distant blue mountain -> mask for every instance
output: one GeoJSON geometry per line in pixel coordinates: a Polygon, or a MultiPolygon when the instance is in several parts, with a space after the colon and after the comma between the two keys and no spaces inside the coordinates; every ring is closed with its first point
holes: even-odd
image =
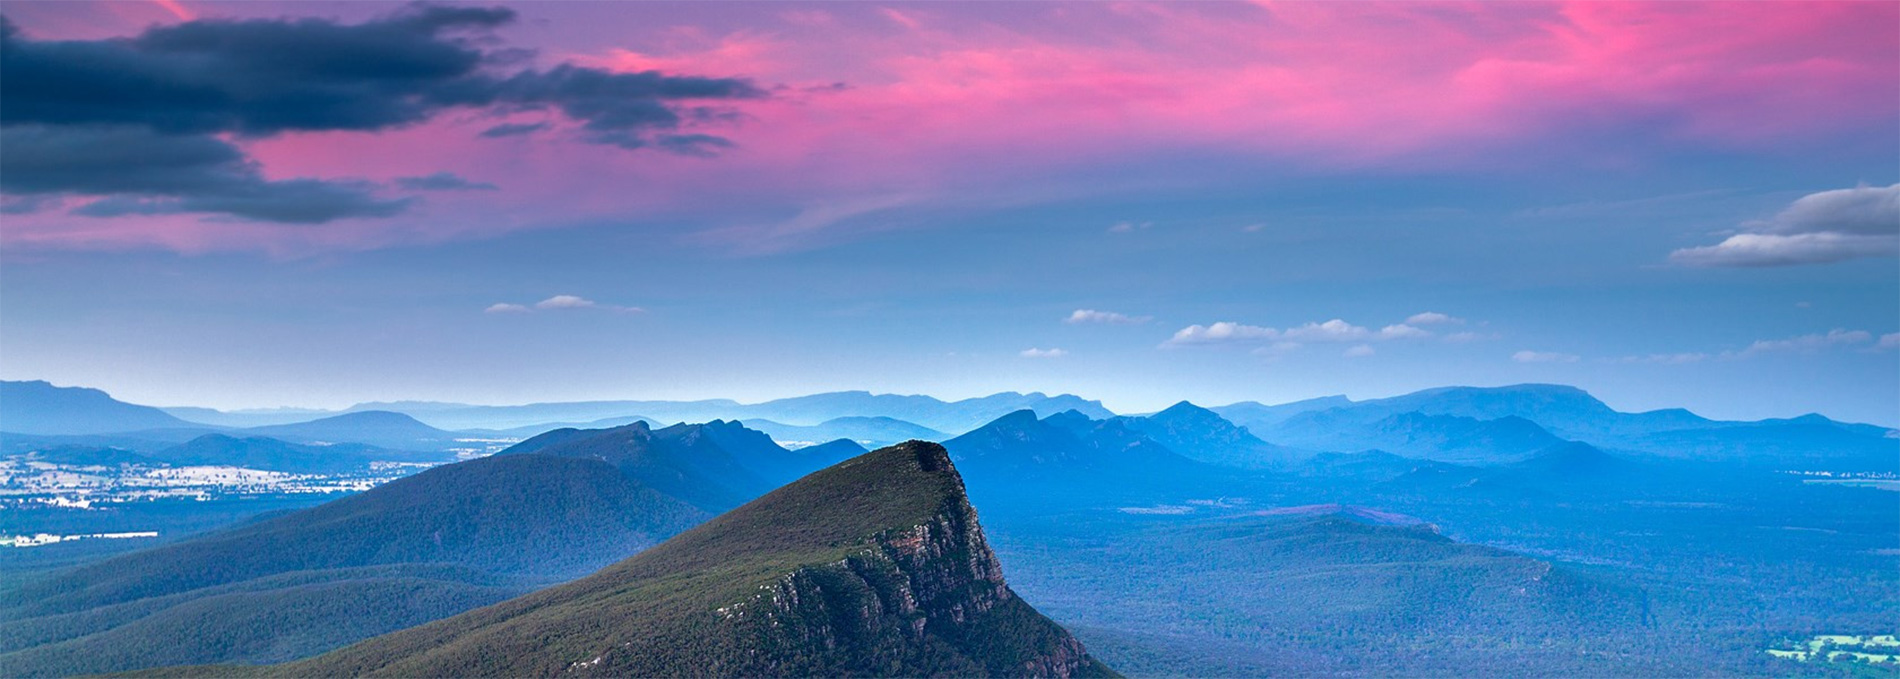
{"type": "Polygon", "coordinates": [[[58,387],[43,381],[0,381],[0,431],[27,434],[60,435],[101,434],[151,429],[192,427],[192,424],[152,407],[131,404],[115,400],[104,391],[75,387],[58,387]]]}
{"type": "Polygon", "coordinates": [[[1378,449],[1405,456],[1434,460],[1485,464],[1515,461],[1563,440],[1528,419],[1512,416],[1481,420],[1473,417],[1404,412],[1369,420],[1384,413],[1349,408],[1309,412],[1294,416],[1273,427],[1267,435],[1285,445],[1317,450],[1352,451],[1378,449]]]}
{"type": "MultiPolygon", "coordinates": [[[[450,430],[505,430],[559,423],[590,423],[613,418],[643,417],[653,422],[701,422],[713,420],[769,420],[789,426],[817,426],[831,420],[849,417],[892,418],[940,432],[962,433],[1017,409],[1030,409],[1042,416],[1073,409],[1098,419],[1114,416],[1099,402],[1065,394],[1003,392],[984,397],[950,401],[919,395],[873,394],[862,390],[809,395],[751,404],[722,399],[691,401],[594,401],[492,406],[417,401],[361,403],[341,412],[387,411],[404,413],[435,427],[450,430]]],[[[254,411],[226,412],[176,408],[176,412],[191,415],[196,421],[250,425],[266,418],[279,423],[290,411],[254,411]]],[[[333,413],[305,412],[301,419],[333,413]]]]}
{"type": "Polygon", "coordinates": [[[1267,405],[1255,402],[1240,402],[1209,409],[1230,421],[1249,428],[1266,429],[1286,419],[1302,413],[1350,406],[1355,402],[1344,396],[1336,395],[1303,400],[1275,405],[1267,405]]]}
{"type": "Polygon", "coordinates": [[[702,424],[680,424],[654,431],[642,421],[616,428],[590,430],[560,429],[529,439],[496,454],[502,456],[531,454],[604,461],[618,469],[623,475],[712,513],[728,510],[821,467],[839,453],[837,445],[791,451],[777,445],[764,433],[748,429],[736,422],[717,420],[702,424]]]}
{"type": "Polygon", "coordinates": [[[221,434],[207,434],[148,456],[171,465],[218,465],[297,473],[330,473],[363,468],[376,461],[439,462],[447,461],[442,453],[421,453],[387,450],[364,444],[344,443],[329,445],[296,444],[273,438],[253,436],[240,438],[221,434]]]}
{"type": "Polygon", "coordinates": [[[752,419],[741,422],[747,427],[764,432],[775,440],[788,445],[792,442],[813,443],[844,439],[855,441],[870,447],[880,447],[910,440],[940,441],[948,437],[945,433],[891,417],[839,417],[811,426],[789,425],[766,419],[752,419]]]}
{"type": "Polygon", "coordinates": [[[190,422],[218,427],[243,428],[297,423],[339,414],[335,411],[295,408],[284,408],[261,410],[221,411],[209,407],[160,407],[166,413],[190,422]]]}
{"type": "Polygon", "coordinates": [[[299,423],[258,427],[242,430],[246,433],[303,442],[339,443],[344,442],[365,444],[401,450],[438,450],[453,446],[456,434],[429,426],[405,414],[382,411],[365,411],[340,415],[299,423]]]}
{"type": "Polygon", "coordinates": [[[1502,387],[1447,387],[1293,413],[1255,404],[1237,404],[1221,408],[1265,441],[1292,447],[1341,452],[1376,448],[1410,456],[1482,464],[1513,462],[1564,439],[1587,442],[1598,447],[1660,457],[1729,462],[1761,466],[1796,466],[1847,471],[1900,469],[1900,441],[1889,428],[1837,422],[1818,415],[1753,422],[1715,421],[1678,408],[1634,413],[1618,412],[1581,389],[1562,385],[1528,384],[1502,387]]]}
{"type": "Polygon", "coordinates": [[[1210,464],[1248,468],[1266,468],[1281,467],[1295,460],[1308,456],[1305,452],[1268,443],[1213,411],[1182,401],[1162,411],[1146,416],[1123,416],[1115,420],[1178,453],[1191,459],[1210,464]]]}
{"type": "Polygon", "coordinates": [[[1065,411],[1040,420],[1031,410],[1019,410],[943,443],[975,494],[986,496],[995,493],[1044,497],[1053,494],[1083,495],[1148,494],[1177,481],[1207,473],[1210,468],[1177,453],[1132,428],[1122,419],[1090,420],[1079,413],[1065,411]]]}

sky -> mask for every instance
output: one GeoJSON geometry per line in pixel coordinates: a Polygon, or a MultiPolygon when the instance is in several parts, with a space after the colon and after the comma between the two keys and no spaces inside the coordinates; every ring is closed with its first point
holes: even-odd
{"type": "Polygon", "coordinates": [[[135,403],[245,408],[413,399],[490,403],[625,398],[771,398],[842,389],[968,397],[1006,390],[1078,393],[1122,412],[1342,394],[1365,399],[1443,385],[1576,384],[1624,411],[1683,406],[1709,417],[1753,419],[1813,413],[1900,426],[1900,3],[1108,3],[522,3],[38,2],[8,1],[0,61],[0,377],[96,387],[135,403]]]}

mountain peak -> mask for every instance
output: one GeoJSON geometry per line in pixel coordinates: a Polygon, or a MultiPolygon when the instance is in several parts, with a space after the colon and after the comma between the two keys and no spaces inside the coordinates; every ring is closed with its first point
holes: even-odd
{"type": "Polygon", "coordinates": [[[1111,674],[1065,631],[1011,592],[964,494],[962,480],[940,444],[912,441],[874,451],[821,470],[591,576],[511,602],[388,635],[281,669],[296,675],[541,676],[578,672],[593,676],[674,676],[709,674],[737,676],[972,675],[1098,676],[1111,674]]]}
{"type": "Polygon", "coordinates": [[[1186,400],[1182,400],[1150,416],[1151,419],[1183,419],[1190,418],[1203,421],[1224,420],[1220,415],[1211,410],[1204,408],[1186,400]]]}

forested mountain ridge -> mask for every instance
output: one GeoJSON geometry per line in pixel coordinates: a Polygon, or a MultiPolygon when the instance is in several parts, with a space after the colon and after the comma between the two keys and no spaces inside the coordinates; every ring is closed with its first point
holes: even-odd
{"type": "Polygon", "coordinates": [[[910,442],[859,456],[805,477],[662,544],[583,579],[420,627],[380,637],[304,661],[273,667],[175,668],[158,674],[258,674],[274,676],[719,676],[965,675],[1075,677],[1113,675],[1070,635],[1016,596],[1006,584],[948,455],[937,443],[910,442]]]}

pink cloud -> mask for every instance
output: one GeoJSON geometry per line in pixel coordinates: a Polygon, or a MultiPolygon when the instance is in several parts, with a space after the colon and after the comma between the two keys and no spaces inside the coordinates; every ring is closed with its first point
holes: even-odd
{"type": "MultiPolygon", "coordinates": [[[[571,60],[620,70],[749,77],[775,90],[773,98],[741,105],[738,120],[710,124],[738,146],[714,160],[573,143],[571,125],[537,114],[515,122],[555,122],[554,129],[525,137],[477,139],[496,118],[454,117],[384,134],[300,134],[242,142],[270,177],[361,177],[378,180],[449,170],[499,184],[501,191],[428,197],[415,215],[306,229],[204,222],[189,217],[113,220],[10,218],[6,243],[83,247],[136,244],[186,250],[375,247],[593,221],[697,220],[701,232],[688,238],[756,251],[797,245],[866,215],[953,200],[960,205],[1011,205],[1115,187],[1063,180],[1067,171],[1112,163],[1134,168],[1152,154],[1185,152],[1261,158],[1298,167],[1458,171],[1551,162],[1621,162],[1658,144],[1794,154],[1811,140],[1892,128],[1900,115],[1900,7],[1891,3],[1280,3],[1240,4],[791,5],[744,26],[664,5],[667,21],[648,21],[623,7],[523,5],[528,20],[545,13],[552,28],[521,33],[551,61],[571,60]],[[605,21],[624,26],[613,44],[563,45],[560,29],[605,21]]],[[[1131,170],[1127,182],[1153,181],[1131,170]]]]}

